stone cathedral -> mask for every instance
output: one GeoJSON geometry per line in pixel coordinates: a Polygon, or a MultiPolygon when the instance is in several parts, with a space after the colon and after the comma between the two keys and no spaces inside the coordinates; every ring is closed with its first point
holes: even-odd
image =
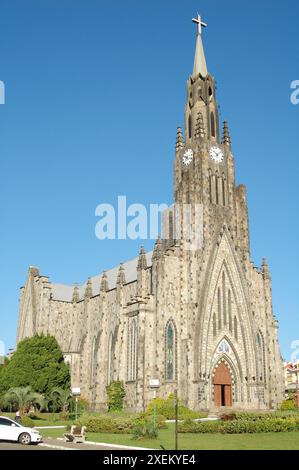
{"type": "MultiPolygon", "coordinates": [[[[265,258],[260,268],[255,267],[250,256],[249,229],[246,190],[244,185],[237,186],[235,181],[234,162],[228,125],[224,122],[221,138],[214,79],[208,72],[202,40],[202,26],[206,26],[199,17],[193,21],[197,23],[196,49],[193,72],[188,80],[184,132],[179,126],[177,133],[174,167],[174,204],[179,205],[202,206],[202,244],[195,249],[186,249],[183,242],[173,230],[174,223],[172,209],[167,212],[169,237],[157,238],[153,251],[146,253],[142,247],[137,258],[90,278],[81,286],[71,286],[52,283],[34,267],[30,267],[25,287],[21,288],[17,341],[41,332],[56,336],[71,370],[72,386],[79,387],[93,409],[104,409],[107,402],[106,385],[115,380],[124,380],[126,391],[125,406],[132,409],[142,410],[153,397],[150,380],[159,378],[160,386],[157,395],[165,398],[177,388],[181,402],[194,409],[213,410],[224,406],[239,409],[275,409],[283,398],[283,371],[278,339],[278,323],[272,308],[271,277],[265,258]]],[[[187,223],[196,228],[197,212],[192,210],[187,223]]]]}

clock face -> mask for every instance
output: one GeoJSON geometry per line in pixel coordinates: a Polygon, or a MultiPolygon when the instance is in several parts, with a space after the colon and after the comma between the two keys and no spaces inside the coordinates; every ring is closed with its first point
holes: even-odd
{"type": "Polygon", "coordinates": [[[217,163],[221,163],[223,161],[224,157],[223,151],[218,147],[216,146],[214,146],[210,148],[209,153],[212,160],[217,163]]]}
{"type": "Polygon", "coordinates": [[[192,149],[187,149],[184,153],[182,157],[182,161],[184,165],[188,166],[192,161],[193,159],[193,153],[192,149]]]}

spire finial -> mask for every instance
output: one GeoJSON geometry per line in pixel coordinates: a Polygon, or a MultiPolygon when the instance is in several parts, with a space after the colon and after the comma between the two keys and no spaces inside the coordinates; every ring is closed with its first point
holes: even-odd
{"type": "Polygon", "coordinates": [[[198,31],[196,43],[196,49],[195,56],[193,73],[193,77],[195,77],[200,74],[201,74],[201,76],[205,78],[208,74],[208,73],[205,56],[202,41],[202,26],[207,27],[207,24],[202,21],[201,16],[197,13],[197,18],[193,18],[192,21],[198,25],[198,31]]]}
{"type": "Polygon", "coordinates": [[[85,293],[85,297],[87,298],[91,298],[93,294],[92,291],[92,285],[91,280],[89,277],[86,284],[85,293]]]}
{"type": "Polygon", "coordinates": [[[122,262],[119,267],[119,269],[117,279],[117,284],[120,285],[124,285],[126,282],[125,276],[125,272],[124,267],[122,262]]]}
{"type": "Polygon", "coordinates": [[[224,121],[223,126],[222,140],[222,144],[227,145],[229,148],[231,145],[231,141],[230,134],[227,121],[224,121]]]}
{"type": "Polygon", "coordinates": [[[265,258],[263,258],[262,263],[262,269],[261,269],[264,279],[266,279],[270,280],[271,278],[267,262],[265,258]]]}
{"type": "Polygon", "coordinates": [[[77,285],[75,285],[74,288],[72,297],[72,301],[73,303],[77,303],[79,300],[79,289],[77,285]]]}
{"type": "Polygon", "coordinates": [[[147,263],[146,256],[143,244],[140,249],[140,251],[137,265],[137,269],[140,270],[145,270],[147,267],[147,263]]]}
{"type": "Polygon", "coordinates": [[[100,291],[103,292],[107,292],[109,288],[108,282],[108,278],[105,270],[102,275],[100,286],[100,291]]]}

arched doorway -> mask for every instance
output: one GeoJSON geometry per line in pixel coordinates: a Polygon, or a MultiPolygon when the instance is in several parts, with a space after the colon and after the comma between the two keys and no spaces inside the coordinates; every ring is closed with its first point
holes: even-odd
{"type": "Polygon", "coordinates": [[[232,406],[232,378],[229,370],[225,363],[222,361],[216,369],[214,377],[214,398],[215,406],[219,407],[222,406],[232,406]]]}

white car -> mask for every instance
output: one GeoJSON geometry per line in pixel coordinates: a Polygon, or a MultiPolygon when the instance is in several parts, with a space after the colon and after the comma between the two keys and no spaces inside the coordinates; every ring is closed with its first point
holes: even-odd
{"type": "Polygon", "coordinates": [[[7,417],[0,416],[0,440],[9,441],[13,441],[18,442],[24,445],[29,445],[27,444],[33,443],[38,444],[36,443],[42,442],[42,437],[38,430],[31,428],[23,426],[15,421],[7,417]]]}

